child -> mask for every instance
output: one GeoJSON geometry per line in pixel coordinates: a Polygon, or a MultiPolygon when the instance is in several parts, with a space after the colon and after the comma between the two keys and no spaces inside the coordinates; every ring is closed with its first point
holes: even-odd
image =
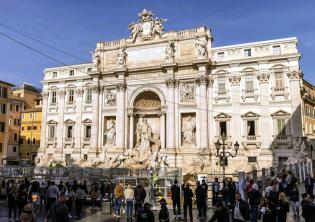
{"type": "Polygon", "coordinates": [[[161,208],[159,214],[159,221],[162,222],[167,222],[171,221],[169,219],[169,212],[167,207],[167,203],[165,199],[163,197],[160,201],[161,208]]]}

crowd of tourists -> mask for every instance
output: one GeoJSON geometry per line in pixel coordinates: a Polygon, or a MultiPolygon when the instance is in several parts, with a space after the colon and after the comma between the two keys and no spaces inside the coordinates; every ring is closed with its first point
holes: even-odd
{"type": "MultiPolygon", "coordinates": [[[[211,204],[214,209],[209,221],[228,222],[228,221],[241,222],[249,221],[254,222],[260,220],[264,222],[286,222],[290,206],[296,219],[301,215],[308,222],[315,222],[315,201],[313,191],[315,180],[308,174],[304,182],[305,188],[305,193],[300,193],[297,184],[297,179],[289,170],[278,175],[272,174],[268,181],[268,185],[264,190],[252,179],[248,177],[244,181],[236,182],[231,178],[225,178],[220,183],[218,177],[211,182],[209,188],[205,179],[195,184],[187,182],[180,185],[179,181],[174,180],[170,191],[171,203],[173,207],[173,219],[181,219],[193,221],[193,205],[196,204],[199,219],[207,219],[207,211],[210,205],[207,199],[211,196],[211,204]]],[[[139,184],[135,187],[128,185],[124,186],[118,181],[94,182],[88,185],[87,181],[79,182],[75,180],[65,182],[61,181],[57,184],[53,181],[49,181],[40,183],[36,181],[31,182],[26,178],[17,182],[13,180],[2,181],[0,185],[0,204],[8,205],[8,213],[9,221],[18,220],[28,222],[36,221],[36,212],[43,212],[46,221],[51,222],[71,221],[84,217],[88,205],[92,214],[98,209],[102,210],[104,199],[109,202],[108,206],[114,217],[120,218],[122,214],[126,215],[127,221],[154,222],[155,218],[152,208],[154,203],[150,186],[139,184]]],[[[159,198],[159,204],[158,221],[168,222],[171,218],[168,207],[168,201],[164,198],[159,198]]]]}

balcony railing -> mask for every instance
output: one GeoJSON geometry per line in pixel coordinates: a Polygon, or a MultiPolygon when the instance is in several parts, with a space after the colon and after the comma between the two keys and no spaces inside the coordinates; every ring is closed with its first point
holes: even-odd
{"type": "Polygon", "coordinates": [[[213,97],[215,98],[214,99],[217,103],[218,101],[219,100],[226,100],[228,102],[230,99],[229,95],[229,91],[227,90],[223,91],[218,91],[214,93],[218,96],[213,97]]]}
{"type": "Polygon", "coordinates": [[[249,135],[247,136],[243,136],[243,140],[248,141],[258,141],[260,138],[260,136],[254,135],[249,135]]]}
{"type": "Polygon", "coordinates": [[[241,97],[243,101],[244,102],[245,102],[247,98],[254,98],[255,101],[259,100],[258,99],[259,94],[258,93],[258,89],[243,89],[242,91],[242,95],[241,97]]]}
{"type": "Polygon", "coordinates": [[[287,99],[288,99],[289,96],[288,87],[272,87],[271,90],[271,96],[273,100],[274,100],[276,96],[284,96],[286,100],[287,99]]]}

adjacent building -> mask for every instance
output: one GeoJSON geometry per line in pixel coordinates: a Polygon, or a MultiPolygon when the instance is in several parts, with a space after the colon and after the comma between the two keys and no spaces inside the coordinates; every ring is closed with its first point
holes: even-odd
{"type": "Polygon", "coordinates": [[[53,163],[90,165],[108,167],[146,168],[160,166],[181,167],[184,173],[205,171],[209,172],[221,170],[216,154],[215,143],[224,139],[228,150],[234,154],[233,146],[237,141],[240,145],[239,154],[228,162],[227,172],[235,172],[239,169],[249,170],[278,165],[295,159],[296,145],[303,137],[302,118],[302,100],[300,92],[302,87],[302,74],[299,64],[300,54],[297,47],[298,41],[296,37],[224,46],[214,47],[211,31],[207,26],[177,31],[164,32],[163,24],[166,20],[154,17],[152,12],[145,10],[138,15],[138,21],[130,24],[131,37],[114,41],[97,43],[91,63],[49,68],[44,70],[42,121],[40,148],[38,156],[38,164],[48,165],[53,163]]]}

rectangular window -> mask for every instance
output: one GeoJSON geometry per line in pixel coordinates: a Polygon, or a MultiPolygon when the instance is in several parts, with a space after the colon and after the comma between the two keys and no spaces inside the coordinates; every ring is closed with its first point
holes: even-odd
{"type": "Polygon", "coordinates": [[[222,77],[218,79],[218,92],[221,93],[225,93],[226,91],[226,82],[225,78],[222,78],[222,77]]]}
{"type": "Polygon", "coordinates": [[[252,163],[257,162],[257,157],[251,156],[253,157],[248,157],[248,163],[252,163]]]}
{"type": "Polygon", "coordinates": [[[31,126],[27,126],[27,130],[32,130],[32,127],[31,126]]]}
{"type": "Polygon", "coordinates": [[[18,134],[16,133],[14,133],[14,141],[17,141],[18,139],[18,134]]]}
{"type": "Polygon", "coordinates": [[[51,97],[51,102],[52,104],[56,104],[57,98],[57,92],[55,91],[53,91],[51,97]]]}
{"type": "Polygon", "coordinates": [[[223,133],[226,137],[227,135],[227,123],[225,121],[221,121],[219,122],[220,130],[220,136],[223,136],[223,133]]]}
{"type": "Polygon", "coordinates": [[[69,103],[73,103],[74,101],[74,90],[69,90],[68,93],[68,101],[69,103]]]}
{"type": "Polygon", "coordinates": [[[50,140],[51,138],[51,140],[55,138],[55,125],[50,125],[49,127],[48,136],[50,140]]]}
{"type": "Polygon", "coordinates": [[[4,122],[0,122],[0,132],[5,132],[5,123],[4,122]]]}
{"type": "Polygon", "coordinates": [[[57,72],[53,72],[52,74],[52,78],[57,78],[57,72]]]}
{"type": "Polygon", "coordinates": [[[1,142],[0,144],[0,153],[2,153],[2,148],[3,150],[2,146],[3,146],[1,142]]]}
{"type": "Polygon", "coordinates": [[[256,135],[255,122],[254,120],[248,120],[247,123],[247,136],[254,136],[256,135]]]}
{"type": "Polygon", "coordinates": [[[280,55],[281,54],[281,50],[280,45],[276,45],[278,46],[273,46],[273,55],[280,55]]]}
{"type": "Polygon", "coordinates": [[[0,114],[6,114],[6,104],[0,104],[0,114]]]}
{"type": "Polygon", "coordinates": [[[31,144],[31,139],[29,138],[28,137],[27,144],[31,144]]]}
{"type": "Polygon", "coordinates": [[[16,146],[13,146],[13,152],[16,152],[17,150],[16,146]]]}
{"type": "Polygon", "coordinates": [[[33,130],[37,130],[37,126],[33,126],[33,130]]]}
{"type": "Polygon", "coordinates": [[[280,135],[286,135],[285,120],[286,119],[277,119],[277,134],[280,135]]]}
{"type": "Polygon", "coordinates": [[[84,154],[84,160],[87,160],[88,159],[88,155],[86,154],[84,154]]]}
{"type": "Polygon", "coordinates": [[[5,98],[7,98],[7,88],[5,87],[0,87],[0,97],[5,98]]]}
{"type": "Polygon", "coordinates": [[[276,72],[275,75],[275,88],[277,89],[281,89],[281,91],[284,87],[283,73],[281,72],[276,72]]]}
{"type": "Polygon", "coordinates": [[[74,76],[74,70],[69,70],[69,76],[74,76]]]}
{"type": "Polygon", "coordinates": [[[29,113],[29,118],[32,119],[33,118],[33,114],[31,113],[29,113]]]}
{"type": "Polygon", "coordinates": [[[250,76],[246,76],[245,79],[245,89],[246,93],[253,93],[254,89],[254,79],[252,75],[248,75],[250,76]]]}
{"type": "Polygon", "coordinates": [[[10,111],[14,110],[13,109],[13,105],[11,103],[10,105],[10,111]]]}
{"type": "Polygon", "coordinates": [[[244,49],[244,57],[251,57],[252,53],[251,55],[251,49],[244,49]]]}
{"type": "Polygon", "coordinates": [[[18,105],[15,106],[15,110],[17,113],[20,109],[20,106],[18,105]]]}
{"type": "Polygon", "coordinates": [[[69,139],[71,139],[73,136],[72,132],[73,134],[73,126],[67,126],[66,134],[66,138],[69,139]]]}
{"type": "Polygon", "coordinates": [[[92,101],[92,90],[91,89],[87,89],[86,92],[86,103],[91,103],[92,101]]]}
{"type": "Polygon", "coordinates": [[[225,55],[224,52],[218,52],[217,55],[217,59],[218,61],[222,61],[225,59],[225,55]]]}
{"type": "Polygon", "coordinates": [[[32,144],[36,144],[36,139],[34,137],[32,142],[34,143],[32,144]]]}
{"type": "Polygon", "coordinates": [[[91,125],[85,125],[85,137],[86,139],[90,139],[91,137],[91,125]]]}

